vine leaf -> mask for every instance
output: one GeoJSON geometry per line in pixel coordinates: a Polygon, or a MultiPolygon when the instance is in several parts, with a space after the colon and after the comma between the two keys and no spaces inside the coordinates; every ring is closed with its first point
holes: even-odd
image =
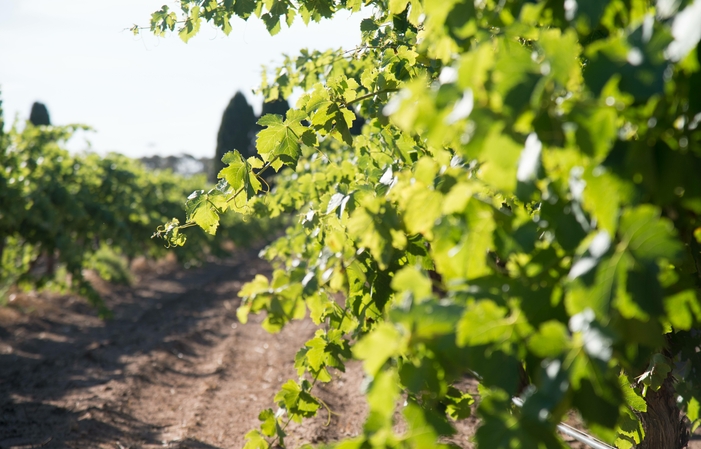
{"type": "Polygon", "coordinates": [[[646,371],[637,378],[638,382],[644,386],[643,395],[645,395],[647,388],[650,387],[655,391],[659,390],[672,368],[671,367],[667,358],[662,354],[657,353],[653,356],[646,371]]]}
{"type": "Polygon", "coordinates": [[[355,344],[352,350],[355,357],[364,361],[363,365],[366,373],[374,377],[380,369],[390,357],[395,356],[401,352],[403,347],[401,335],[395,327],[388,323],[382,323],[375,330],[355,344]]]}
{"type": "Polygon", "coordinates": [[[245,435],[246,443],[244,446],[244,449],[269,449],[269,445],[262,434],[257,430],[251,430],[245,435]]]}
{"type": "Polygon", "coordinates": [[[263,434],[269,437],[274,436],[277,430],[277,421],[274,413],[272,409],[268,408],[269,409],[264,410],[259,414],[258,419],[262,422],[260,427],[263,434]]]}
{"type": "MultiPolygon", "coordinates": [[[[237,150],[232,152],[228,152],[222,157],[222,162],[228,166],[223,168],[218,175],[218,178],[222,178],[226,180],[231,187],[236,191],[244,189],[247,200],[256,195],[262,188],[261,183],[253,171],[253,167],[250,162],[244,159],[237,150]]],[[[252,160],[255,164],[256,159],[252,160]]]]}
{"type": "Polygon", "coordinates": [[[623,242],[627,244],[633,256],[642,263],[654,262],[661,258],[673,261],[680,255],[683,248],[680,243],[675,237],[673,223],[667,219],[661,218],[659,209],[649,204],[626,210],[622,215],[620,226],[623,242]]]}
{"type": "Polygon", "coordinates": [[[199,32],[202,19],[200,15],[200,6],[194,6],[190,11],[190,13],[186,20],[184,25],[179,32],[180,38],[186,43],[194,36],[199,32]]]}
{"type": "Polygon", "coordinates": [[[513,331],[513,322],[506,317],[507,310],[490,300],[481,300],[469,306],[458,324],[457,331],[457,341],[459,345],[463,346],[467,345],[472,346],[507,340],[511,335],[513,331]]]}
{"type": "Polygon", "coordinates": [[[186,206],[187,220],[195,223],[208,233],[214,235],[219,224],[219,213],[215,208],[215,204],[223,205],[222,201],[223,195],[218,195],[214,193],[207,193],[203,190],[197,190],[190,195],[186,202],[186,206]],[[214,203],[210,201],[210,197],[215,199],[214,203]]]}
{"type": "MultiPolygon", "coordinates": [[[[294,421],[299,423],[304,418],[315,416],[320,404],[317,399],[312,396],[308,391],[293,380],[288,380],[281,388],[281,389],[275,396],[274,400],[287,409],[294,421]]],[[[302,383],[309,383],[305,381],[302,383]]]]}
{"type": "MultiPolygon", "coordinates": [[[[271,162],[276,171],[281,167],[281,164],[275,164],[273,161],[278,158],[283,163],[291,167],[295,167],[301,154],[300,141],[300,136],[304,133],[304,128],[299,122],[299,115],[295,114],[285,122],[280,115],[274,114],[266,114],[256,123],[267,128],[259,132],[256,144],[258,152],[265,162],[271,162]]],[[[287,116],[290,117],[289,111],[287,116]]]]}

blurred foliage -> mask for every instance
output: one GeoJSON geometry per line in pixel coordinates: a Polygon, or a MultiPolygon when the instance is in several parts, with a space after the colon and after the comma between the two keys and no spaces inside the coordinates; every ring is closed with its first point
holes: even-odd
{"type": "MultiPolygon", "coordinates": [[[[275,399],[278,409],[261,412],[261,427],[248,433],[247,449],[284,445],[287,423],[316,415],[321,403],[312,390],[317,382],[329,382],[351,356],[364,362],[369,412],[362,434],[333,447],[440,447],[440,438],[454,433],[450,420],[466,417],[471,398],[452,384],[467,372],[480,380],[478,448],[564,448],[555,426],[572,409],[600,439],[626,449],[646,442],[644,435],[668,433],[673,440],[663,447],[682,447],[687,430],[682,423],[663,430],[646,413],[651,391],[672,388],[679,408],[698,426],[701,395],[701,300],[701,97],[700,0],[572,0],[320,0],[295,2],[182,0],[178,12],[165,7],[152,15],[151,30],[159,35],[175,30],[187,42],[205,20],[229,33],[231,16],[262,18],[272,35],[299,16],[306,23],[368,7],[374,14],[361,22],[362,40],[356,50],[303,51],[264,76],[260,90],[268,99],[287,98],[296,87],[305,91],[294,108],[283,115],[264,115],[256,142],[257,158],[227,153],[217,188],[191,195],[184,225],[170,221],[159,234],[173,244],[184,244],[183,226],[198,225],[213,235],[226,211],[246,216],[272,216],[294,212],[300,219],[264,253],[276,265],[271,280],[261,275],[243,287],[239,319],[245,322],[249,313],[267,313],[263,326],[272,333],[309,313],[320,329],[296,356],[299,379],[286,382],[275,399]],[[287,167],[267,196],[260,173],[287,167]],[[367,121],[360,136],[350,134],[356,108],[367,121]],[[407,432],[395,433],[395,410],[401,402],[407,432]],[[519,395],[524,407],[515,410],[511,397],[519,395]]],[[[680,421],[679,410],[669,409],[671,422],[680,421]]]]}
{"type": "MultiPolygon", "coordinates": [[[[82,275],[85,268],[94,268],[113,280],[127,280],[126,268],[120,258],[132,259],[137,256],[161,258],[169,251],[160,240],[150,238],[157,225],[183,213],[185,196],[207,182],[204,175],[185,177],[166,170],[149,171],[138,162],[117,154],[110,154],[104,157],[93,154],[71,154],[62,146],[80,126],[34,126],[28,121],[23,128],[16,124],[0,136],[0,281],[3,292],[13,285],[28,288],[39,288],[52,284],[67,283],[97,306],[103,315],[108,313],[98,295],[82,275]],[[66,272],[68,277],[58,278],[56,273],[66,272]]],[[[260,221],[251,225],[234,216],[227,219],[227,231],[215,236],[193,235],[194,245],[174,250],[178,260],[186,266],[200,263],[207,255],[226,256],[225,241],[246,245],[256,240],[256,235],[263,235],[271,225],[260,221]],[[260,229],[247,229],[258,224],[260,229]]]]}
{"type": "Polygon", "coordinates": [[[210,173],[212,169],[213,159],[206,157],[195,158],[194,156],[185,153],[177,155],[161,156],[158,155],[144,156],[137,159],[149,170],[169,170],[176,174],[186,176],[190,176],[198,174],[205,174],[210,173]]]}
{"type": "Polygon", "coordinates": [[[85,264],[95,270],[102,279],[115,284],[130,285],[133,281],[133,277],[127,259],[108,246],[103,244],[92,254],[85,264]]]}

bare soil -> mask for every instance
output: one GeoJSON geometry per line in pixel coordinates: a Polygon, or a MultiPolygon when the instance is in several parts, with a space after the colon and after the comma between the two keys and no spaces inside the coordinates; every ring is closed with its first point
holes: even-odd
{"type": "MultiPolygon", "coordinates": [[[[9,307],[0,308],[0,448],[62,447],[81,448],[242,448],[245,434],[259,425],[258,412],[274,405],[273,398],[284,381],[297,376],[293,366],[294,355],[313,334],[316,327],[309,321],[294,322],[278,334],[270,335],[259,326],[260,318],[253,316],[246,326],[236,320],[239,288],[256,274],[269,272],[268,266],[257,258],[256,251],[239,251],[231,260],[213,262],[194,270],[182,270],[171,264],[137,267],[137,281],[133,287],[115,286],[93,279],[115,317],[105,322],[81,299],[71,295],[39,294],[16,294],[9,307]]],[[[360,433],[365,412],[365,402],[360,391],[363,376],[357,363],[351,363],[348,372],[331,387],[317,386],[316,392],[334,412],[330,417],[326,411],[302,426],[289,427],[287,443],[290,447],[336,440],[360,433]]]]}
{"type": "MultiPolygon", "coordinates": [[[[240,250],[229,260],[211,262],[199,269],[183,270],[171,263],[134,266],[138,278],[132,287],[110,285],[95,277],[94,283],[115,315],[105,322],[83,300],[71,295],[17,294],[9,307],[0,308],[0,448],[190,448],[195,449],[242,448],[246,432],[259,426],[258,412],[274,405],[273,398],[284,381],[297,376],[293,366],[294,355],[316,331],[311,321],[294,322],[278,334],[269,334],[258,325],[262,317],[254,317],[244,326],[235,319],[239,288],[257,273],[269,273],[269,267],[257,258],[257,252],[240,250]]],[[[322,410],[318,417],[298,426],[291,424],[286,441],[289,447],[335,441],[360,434],[367,410],[361,390],[363,375],[359,363],[350,362],[346,373],[329,385],[317,385],[315,392],[330,408],[332,415],[322,410]]],[[[469,440],[477,425],[475,417],[459,422],[457,434],[450,441],[466,448],[472,447],[469,440]]],[[[475,387],[466,379],[466,389],[475,387]]]]}

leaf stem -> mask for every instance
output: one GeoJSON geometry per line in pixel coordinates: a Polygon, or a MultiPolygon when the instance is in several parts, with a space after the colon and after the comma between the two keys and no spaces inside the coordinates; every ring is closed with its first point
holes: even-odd
{"type": "Polygon", "coordinates": [[[396,92],[400,90],[397,88],[390,88],[386,89],[381,89],[358,97],[353,100],[349,101],[343,103],[345,107],[347,107],[353,104],[375,96],[384,93],[396,92]]]}

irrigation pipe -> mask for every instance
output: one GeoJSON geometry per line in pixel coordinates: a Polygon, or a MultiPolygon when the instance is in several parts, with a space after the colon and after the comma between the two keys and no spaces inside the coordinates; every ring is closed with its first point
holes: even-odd
{"type": "MultiPolygon", "coordinates": [[[[557,424],[557,429],[562,433],[573,438],[578,441],[587,445],[595,449],[616,449],[616,448],[598,440],[564,423],[557,424]]],[[[523,400],[516,397],[513,400],[514,404],[520,407],[523,405],[523,400]]]]}

